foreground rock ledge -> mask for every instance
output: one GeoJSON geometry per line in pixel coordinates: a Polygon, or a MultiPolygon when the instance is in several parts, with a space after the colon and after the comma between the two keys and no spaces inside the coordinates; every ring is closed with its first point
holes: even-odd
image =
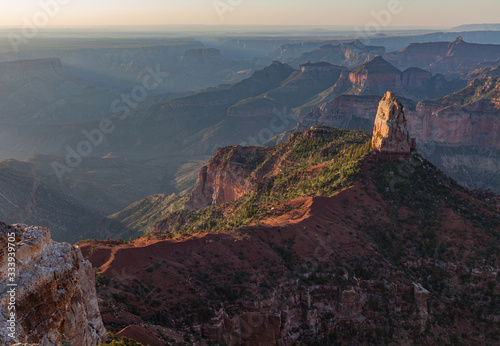
{"type": "Polygon", "coordinates": [[[5,345],[17,343],[36,343],[42,345],[95,345],[104,340],[106,333],[97,304],[94,273],[90,262],[84,259],[79,248],[74,248],[66,243],[58,243],[52,240],[48,229],[39,227],[28,227],[24,225],[16,225],[10,226],[0,222],[0,285],[0,321],[2,325],[0,329],[0,344],[5,345]],[[5,327],[8,316],[8,305],[9,297],[7,293],[8,234],[15,233],[16,263],[17,267],[16,284],[16,326],[17,338],[12,340],[5,327]]]}

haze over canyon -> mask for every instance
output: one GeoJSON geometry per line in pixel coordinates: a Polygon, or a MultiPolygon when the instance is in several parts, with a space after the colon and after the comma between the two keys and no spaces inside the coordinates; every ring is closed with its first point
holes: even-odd
{"type": "Polygon", "coordinates": [[[220,1],[199,3],[187,14],[186,3],[123,5],[111,13],[112,0],[108,4],[55,1],[30,13],[19,5],[0,5],[11,17],[22,12],[25,25],[0,28],[0,343],[4,345],[311,345],[495,345],[500,341],[500,68],[500,24],[462,24],[481,15],[494,18],[495,5],[482,0],[473,8],[459,3],[440,21],[433,13],[444,13],[444,2],[410,4],[361,1],[363,11],[337,2],[331,22],[323,22],[329,6],[317,1],[305,4],[269,0],[265,12],[259,3],[220,1]],[[110,24],[130,20],[127,26],[98,26],[104,15],[110,24]],[[168,6],[163,22],[144,22],[147,18],[157,21],[168,6]],[[91,4],[102,12],[88,13],[91,4]],[[276,23],[268,23],[270,13],[276,17],[276,23]]]}

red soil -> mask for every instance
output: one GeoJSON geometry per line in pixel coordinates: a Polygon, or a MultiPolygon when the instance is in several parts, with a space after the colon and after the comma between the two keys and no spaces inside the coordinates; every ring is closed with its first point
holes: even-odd
{"type": "MultiPolygon", "coordinates": [[[[384,201],[368,178],[366,184],[358,183],[341,191],[333,197],[315,197],[301,198],[271,207],[269,216],[237,231],[191,235],[178,235],[171,239],[160,236],[151,236],[125,244],[106,241],[89,241],[80,244],[83,253],[99,271],[121,284],[109,288],[107,293],[100,293],[101,299],[111,301],[110,309],[103,308],[103,319],[109,330],[112,321],[132,325],[119,332],[119,336],[127,336],[144,343],[152,343],[145,338],[156,335],[155,331],[137,325],[145,315],[167,310],[171,314],[183,309],[173,304],[183,303],[190,310],[193,299],[203,299],[213,295],[217,287],[230,287],[236,292],[244,290],[262,301],[261,291],[263,283],[288,271],[290,266],[310,268],[317,265],[335,266],[335,270],[350,267],[354,260],[362,261],[364,269],[374,272],[382,266],[387,274],[395,268],[387,259],[381,256],[370,229],[386,230],[394,234],[394,243],[403,248],[409,239],[422,239],[422,232],[416,221],[416,212],[402,206],[397,214],[384,201]],[[115,292],[127,299],[127,304],[114,302],[108,297],[115,292]],[[141,310],[138,316],[124,311],[132,302],[141,310]],[[293,255],[292,264],[278,250],[288,248],[293,255]],[[149,289],[144,295],[138,294],[136,288],[141,285],[149,289]],[[248,275],[239,283],[233,279],[242,273],[248,275]]],[[[445,243],[458,254],[458,245],[466,248],[459,258],[467,258],[470,249],[480,248],[489,239],[485,233],[475,228],[467,221],[443,203],[438,211],[439,226],[436,232],[436,244],[445,243]],[[460,245],[456,242],[459,233],[460,245]]],[[[408,247],[404,254],[406,263],[417,262],[422,258],[413,247],[408,247]]],[[[185,326],[183,317],[176,317],[174,327],[185,326]]],[[[406,279],[398,278],[400,287],[412,285],[406,279]]],[[[279,286],[281,282],[272,282],[272,286],[279,286]]]]}

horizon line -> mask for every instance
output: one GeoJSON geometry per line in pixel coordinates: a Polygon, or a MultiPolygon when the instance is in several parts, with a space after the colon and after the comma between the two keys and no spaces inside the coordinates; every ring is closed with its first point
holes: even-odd
{"type": "MultiPolygon", "coordinates": [[[[205,26],[214,27],[302,27],[325,28],[350,28],[354,29],[362,24],[356,25],[340,25],[318,24],[243,24],[140,24],[128,25],[118,24],[96,25],[72,25],[52,24],[39,29],[42,30],[46,28],[57,27],[61,28],[70,27],[83,27],[87,28],[100,27],[197,27],[207,27],[205,26]]],[[[500,23],[483,23],[481,24],[463,24],[451,26],[441,25],[408,25],[406,26],[390,25],[384,28],[451,28],[468,25],[500,25],[500,23]]],[[[0,28],[3,27],[24,29],[22,25],[6,25],[0,24],[0,28]]]]}

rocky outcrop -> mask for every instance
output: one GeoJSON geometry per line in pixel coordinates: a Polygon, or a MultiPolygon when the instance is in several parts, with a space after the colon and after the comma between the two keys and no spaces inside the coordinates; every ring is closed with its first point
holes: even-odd
{"type": "Polygon", "coordinates": [[[435,109],[441,105],[436,105],[433,101],[425,102],[418,105],[417,111],[420,117],[413,121],[413,128],[420,139],[424,141],[434,141],[440,144],[478,146],[491,149],[500,150],[500,138],[496,135],[499,131],[500,105],[500,100],[485,99],[463,106],[454,105],[445,108],[435,109]]]}
{"type": "Polygon", "coordinates": [[[4,327],[0,328],[0,343],[5,345],[15,342],[45,345],[73,345],[92,346],[102,342],[106,334],[98,308],[93,269],[89,261],[84,259],[79,248],[75,248],[66,243],[57,243],[52,240],[49,229],[22,225],[9,226],[0,222],[0,244],[3,250],[0,254],[1,279],[0,284],[0,315],[6,319],[11,318],[10,312],[15,312],[14,318],[15,333],[14,338],[8,335],[9,330],[4,327]],[[8,276],[9,261],[8,248],[14,248],[16,269],[16,277],[8,276]],[[13,288],[15,293],[15,310],[9,310],[10,292],[13,288]],[[16,286],[7,286],[12,283],[16,286]]]}
{"type": "Polygon", "coordinates": [[[410,154],[412,147],[412,141],[410,137],[404,113],[403,105],[397,99],[393,92],[387,92],[386,94],[379,104],[374,127],[372,141],[372,147],[377,151],[381,153],[396,154],[410,154]]]}
{"type": "MultiPolygon", "coordinates": [[[[412,105],[411,100],[399,98],[404,107],[408,130],[411,137],[415,137],[419,143],[419,152],[460,183],[472,189],[489,189],[500,191],[498,182],[500,162],[500,143],[497,135],[500,116],[500,77],[485,77],[473,79],[467,87],[444,97],[430,100],[424,100],[412,105]]],[[[341,128],[371,130],[375,118],[379,100],[373,96],[342,95],[314,109],[301,120],[300,125],[304,127],[323,125],[341,128]]]]}
{"type": "Polygon", "coordinates": [[[413,283],[414,291],[414,296],[415,302],[417,306],[417,310],[416,314],[420,327],[421,334],[425,329],[426,324],[428,320],[428,305],[429,291],[423,287],[420,283],[413,283]]]}
{"type": "Polygon", "coordinates": [[[500,166],[500,139],[497,134],[500,130],[500,77],[488,77],[474,79],[467,88],[443,98],[434,100],[422,101],[416,106],[416,114],[410,116],[409,127],[411,131],[423,145],[419,145],[419,151],[426,157],[464,186],[473,189],[489,189],[500,192],[499,176],[500,166]]]}
{"type": "Polygon", "coordinates": [[[467,88],[440,99],[421,101],[416,108],[417,117],[412,117],[411,124],[411,130],[421,141],[434,141],[441,144],[476,146],[500,150],[500,140],[497,134],[499,130],[500,108],[500,77],[487,77],[485,78],[477,78],[470,82],[467,88]]]}
{"type": "Polygon", "coordinates": [[[402,72],[379,55],[372,60],[353,69],[349,74],[349,81],[352,88],[350,93],[360,95],[378,95],[382,96],[387,90],[392,90],[396,92],[400,95],[417,102],[424,99],[433,99],[437,97],[441,97],[458,90],[462,88],[466,85],[466,81],[458,79],[454,79],[449,81],[445,79],[440,74],[434,76],[429,72],[420,68],[414,67],[409,68],[402,72]]]}
{"type": "Polygon", "coordinates": [[[389,89],[393,90],[400,89],[402,85],[401,76],[401,72],[396,68],[379,56],[377,56],[371,61],[352,70],[349,76],[349,80],[355,89],[359,90],[359,93],[366,94],[374,94],[378,95],[389,89]]]}
{"type": "MultiPolygon", "coordinates": [[[[235,200],[265,187],[273,178],[296,164],[296,155],[293,150],[293,146],[305,142],[315,141],[319,138],[328,138],[333,141],[342,131],[321,126],[315,126],[303,132],[292,133],[285,142],[280,144],[280,151],[274,151],[272,147],[260,147],[252,146],[244,147],[237,145],[218,149],[214,155],[205,166],[200,169],[197,181],[185,205],[186,209],[197,210],[212,205],[218,205],[235,200]]],[[[161,222],[155,226],[154,231],[163,230],[163,226],[168,227],[168,223],[161,222]]]]}
{"type": "MultiPolygon", "coordinates": [[[[494,77],[500,77],[500,64],[494,66],[481,68],[472,71],[467,74],[467,78],[471,81],[479,77],[481,78],[494,77]]],[[[498,61],[500,62],[500,57],[498,61]]]]}
{"type": "MultiPolygon", "coordinates": [[[[439,144],[454,146],[475,146],[500,150],[500,144],[499,139],[496,135],[500,113],[500,77],[495,77],[475,78],[466,88],[442,98],[421,101],[415,105],[411,100],[399,98],[404,105],[408,129],[412,137],[416,137],[421,142],[433,141],[439,144]]],[[[325,125],[335,127],[366,130],[371,129],[377,113],[379,98],[375,96],[363,95],[341,95],[314,109],[301,120],[300,125],[308,127],[318,125],[325,125]]]]}
{"type": "Polygon", "coordinates": [[[241,163],[248,160],[251,155],[255,155],[260,150],[253,147],[248,147],[234,146],[219,149],[214,156],[199,172],[199,176],[194,188],[186,205],[187,209],[202,209],[207,206],[221,204],[238,198],[252,191],[256,186],[256,182],[249,167],[241,163]]]}

